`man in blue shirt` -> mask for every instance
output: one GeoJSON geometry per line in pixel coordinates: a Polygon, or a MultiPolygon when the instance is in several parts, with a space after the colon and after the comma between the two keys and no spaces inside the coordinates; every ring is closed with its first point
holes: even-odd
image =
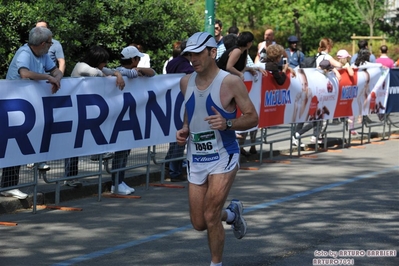
{"type": "Polygon", "coordinates": [[[298,39],[295,35],[293,35],[289,37],[288,40],[289,47],[285,49],[286,53],[288,57],[287,59],[288,63],[291,68],[294,68],[300,65],[300,64],[304,59],[305,57],[303,53],[299,50],[298,51],[297,45],[299,40],[298,39]]]}
{"type": "MultiPolygon", "coordinates": [[[[48,52],[50,56],[50,57],[58,67],[60,71],[64,74],[65,72],[66,64],[63,50],[62,46],[60,42],[54,39],[52,39],[53,44],[51,46],[48,52]]],[[[49,23],[43,20],[39,20],[36,24],[36,27],[42,27],[49,28],[49,23]]]]}
{"type": "MultiPolygon", "coordinates": [[[[28,43],[19,48],[16,53],[11,62],[7,73],[6,78],[11,80],[20,79],[43,80],[47,80],[51,87],[52,93],[56,93],[60,88],[60,81],[63,76],[63,74],[56,66],[48,54],[48,52],[52,44],[52,33],[49,29],[42,27],[35,27],[30,31],[28,43]]],[[[19,179],[19,174],[20,166],[13,166],[3,168],[1,183],[1,187],[10,187],[18,185],[19,179]]],[[[4,196],[13,197],[20,199],[26,199],[28,195],[22,192],[18,189],[12,189],[0,193],[4,196]]]]}

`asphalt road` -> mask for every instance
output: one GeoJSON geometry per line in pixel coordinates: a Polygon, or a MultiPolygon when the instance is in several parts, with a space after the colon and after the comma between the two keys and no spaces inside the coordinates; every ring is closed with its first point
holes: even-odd
{"type": "MultiPolygon", "coordinates": [[[[238,198],[244,202],[245,216],[248,223],[248,234],[241,240],[235,239],[230,228],[226,225],[226,238],[223,265],[276,265],[280,266],[333,265],[346,265],[395,266],[399,265],[399,153],[399,140],[392,138],[388,141],[382,141],[346,149],[333,150],[299,158],[280,157],[280,163],[246,164],[259,170],[240,170],[228,199],[238,198]],[[381,257],[373,257],[376,249],[381,257]]],[[[210,258],[205,232],[197,232],[191,227],[188,215],[187,183],[182,182],[183,188],[150,187],[149,191],[140,186],[135,189],[141,199],[128,199],[104,198],[98,203],[95,197],[63,202],[63,206],[78,207],[83,211],[38,210],[37,215],[28,210],[0,216],[1,222],[17,222],[18,226],[0,226],[0,265],[177,265],[210,265],[210,258]]]]}

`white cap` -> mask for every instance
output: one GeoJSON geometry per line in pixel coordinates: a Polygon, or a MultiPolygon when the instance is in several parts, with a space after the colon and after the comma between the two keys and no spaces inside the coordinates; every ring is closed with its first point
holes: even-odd
{"type": "Polygon", "coordinates": [[[203,51],[206,47],[212,47],[216,48],[217,44],[215,38],[210,34],[206,32],[198,32],[194,34],[187,40],[186,47],[182,52],[181,54],[187,53],[188,52],[199,53],[203,51]]]}
{"type": "Polygon", "coordinates": [[[124,47],[121,53],[122,57],[121,59],[128,59],[133,58],[137,56],[139,57],[143,57],[144,55],[143,53],[139,52],[139,51],[136,47],[132,46],[124,47]]]}

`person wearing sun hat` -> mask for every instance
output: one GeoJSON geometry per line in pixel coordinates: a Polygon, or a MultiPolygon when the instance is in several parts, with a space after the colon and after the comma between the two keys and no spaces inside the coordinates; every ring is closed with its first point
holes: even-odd
{"type": "Polygon", "coordinates": [[[351,55],[344,49],[342,49],[337,52],[338,63],[339,61],[342,65],[342,69],[343,68],[347,69],[349,75],[352,76],[353,76],[354,72],[351,66],[350,65],[350,61],[351,55]]]}
{"type": "Polygon", "coordinates": [[[241,201],[233,199],[227,208],[222,210],[239,167],[239,146],[236,139],[235,130],[247,130],[254,127],[258,124],[258,116],[254,106],[250,99],[244,82],[238,77],[218,68],[215,59],[217,51],[217,45],[213,36],[206,32],[197,32],[190,37],[182,54],[188,53],[195,72],[184,76],[180,82],[180,88],[184,98],[185,113],[182,128],[176,132],[176,140],[179,145],[187,145],[190,219],[195,230],[202,231],[207,230],[209,247],[211,254],[211,265],[222,265],[222,258],[225,236],[222,221],[232,225],[234,236],[239,239],[245,236],[247,229],[246,221],[243,217],[243,205],[241,201]],[[242,115],[237,118],[237,109],[241,109],[242,115]]]}

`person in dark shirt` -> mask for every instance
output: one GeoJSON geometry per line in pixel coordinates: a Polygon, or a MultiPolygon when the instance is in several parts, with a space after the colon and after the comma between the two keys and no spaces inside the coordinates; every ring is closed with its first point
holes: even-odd
{"type": "MultiPolygon", "coordinates": [[[[167,65],[166,68],[167,73],[181,73],[190,74],[195,71],[194,70],[189,60],[189,56],[186,54],[181,54],[171,60],[167,65]]],[[[184,50],[186,46],[186,41],[182,41],[180,46],[180,50],[184,50]]]]}
{"type": "Polygon", "coordinates": [[[257,67],[250,67],[246,66],[248,51],[252,44],[254,37],[251,32],[243,32],[238,36],[236,45],[226,50],[217,62],[219,68],[226,71],[238,76],[244,81],[244,72],[249,71],[253,76],[257,75],[257,71],[265,72],[263,70],[257,67]]]}
{"type": "MultiPolygon", "coordinates": [[[[182,41],[180,47],[176,48],[172,53],[178,53],[179,55],[175,57],[168,63],[166,67],[166,71],[168,74],[173,73],[181,73],[190,74],[194,72],[194,69],[189,61],[190,57],[188,53],[180,54],[186,47],[186,41],[182,41]]],[[[185,176],[182,172],[183,170],[182,163],[183,165],[183,160],[174,160],[169,162],[169,174],[171,182],[176,182],[183,181],[187,180],[185,176]]],[[[169,144],[169,149],[165,159],[167,160],[175,158],[183,157],[185,148],[185,146],[179,146],[176,141],[169,144]]]]}

